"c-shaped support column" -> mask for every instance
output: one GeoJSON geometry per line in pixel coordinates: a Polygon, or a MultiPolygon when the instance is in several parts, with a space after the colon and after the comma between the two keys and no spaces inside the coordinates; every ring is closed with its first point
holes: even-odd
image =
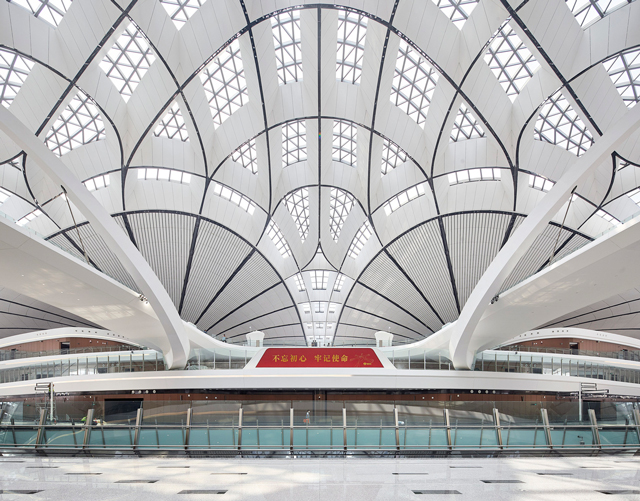
{"type": "Polygon", "coordinates": [[[586,153],[575,162],[525,219],[493,260],[473,290],[454,326],[449,345],[451,359],[456,369],[468,369],[472,367],[476,351],[480,347],[474,344],[473,335],[477,325],[502,285],[537,237],[544,229],[552,218],[569,198],[573,189],[589,174],[599,166],[622,144],[640,127],[640,105],[632,109],[608,131],[596,141],[586,153]]]}
{"type": "Polygon", "coordinates": [[[170,297],[148,263],[106,210],[53,152],[6,108],[0,105],[0,129],[22,149],[26,152],[30,160],[35,161],[52,180],[56,184],[64,187],[70,199],[82,213],[116,256],[146,297],[163,327],[166,335],[166,343],[158,348],[162,350],[167,366],[171,369],[184,368],[188,359],[190,344],[181,319],[170,297]]]}

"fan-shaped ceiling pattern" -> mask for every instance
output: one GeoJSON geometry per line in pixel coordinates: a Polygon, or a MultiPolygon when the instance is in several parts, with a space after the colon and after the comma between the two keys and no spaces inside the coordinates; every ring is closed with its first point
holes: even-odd
{"type": "MultiPolygon", "coordinates": [[[[0,102],[26,124],[61,158],[110,213],[152,266],[183,318],[209,334],[240,342],[249,330],[263,330],[271,342],[303,344],[315,339],[336,344],[370,342],[376,330],[390,331],[406,342],[426,337],[456,319],[485,269],[514,231],[578,157],[638,102],[640,29],[630,21],[640,18],[639,3],[549,0],[523,3],[454,0],[317,3],[292,7],[287,1],[209,0],[112,1],[108,0],[0,0],[0,17],[12,30],[0,30],[0,102]]],[[[640,160],[638,136],[633,137],[582,186],[542,233],[502,286],[508,289],[639,211],[640,160]]],[[[0,211],[135,291],[138,286],[79,211],[45,175],[6,138],[0,134],[0,211]]],[[[635,292],[559,319],[553,325],[583,325],[640,336],[635,292]]],[[[0,336],[31,328],[3,314],[0,336]]],[[[82,322],[57,316],[47,322],[82,322]]]]}

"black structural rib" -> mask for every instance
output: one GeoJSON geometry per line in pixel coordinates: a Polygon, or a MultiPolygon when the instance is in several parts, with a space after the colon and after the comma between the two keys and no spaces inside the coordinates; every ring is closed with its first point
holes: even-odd
{"type": "MultiPolygon", "coordinates": [[[[70,322],[79,323],[94,328],[98,325],[91,322],[82,321],[62,315],[29,305],[14,301],[2,298],[0,298],[0,302],[3,302],[18,306],[37,311],[50,315],[55,316],[61,318],[70,322]]],[[[39,319],[41,320],[48,321],[47,319],[39,319]]],[[[35,319],[38,317],[29,317],[35,319]]],[[[1,314],[6,312],[0,311],[1,314]]]]}
{"type": "Polygon", "coordinates": [[[417,331],[398,322],[391,320],[384,316],[380,315],[364,310],[351,306],[344,305],[344,308],[348,308],[357,312],[374,317],[380,319],[384,320],[384,321],[398,326],[409,331],[413,332],[422,338],[426,337],[423,334],[417,331]]]}
{"type": "MultiPolygon", "coordinates": [[[[547,328],[558,324],[562,322],[566,322],[572,320],[574,320],[586,315],[591,315],[601,311],[608,310],[621,306],[630,304],[636,302],[640,301],[640,298],[630,300],[621,302],[613,304],[614,305],[607,306],[576,315],[575,316],[566,318],[560,321],[553,321],[543,325],[541,328],[547,328]]],[[[589,321],[595,321],[600,319],[593,319],[589,321]]],[[[640,313],[640,310],[636,312],[636,313],[640,313]]]]}
{"type": "MultiPolygon", "coordinates": [[[[267,312],[236,324],[220,332],[219,334],[223,334],[248,323],[255,321],[273,314],[288,310],[292,308],[296,308],[296,304],[288,306],[267,312]]],[[[260,330],[264,329],[262,326],[260,330]]]]}

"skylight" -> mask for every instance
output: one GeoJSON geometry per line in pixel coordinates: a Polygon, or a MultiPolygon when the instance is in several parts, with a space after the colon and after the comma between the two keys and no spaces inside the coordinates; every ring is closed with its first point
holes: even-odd
{"type": "Polygon", "coordinates": [[[537,175],[531,174],[529,176],[529,187],[545,192],[545,193],[551,190],[555,184],[555,182],[537,175]]]}
{"type": "Polygon", "coordinates": [[[200,76],[211,111],[215,129],[219,126],[236,111],[248,102],[248,93],[238,39],[236,39],[216,58],[201,72],[200,76]]]}
{"type": "Polygon", "coordinates": [[[639,206],[640,206],[640,188],[637,188],[629,193],[628,192],[628,197],[635,203],[639,206]]]}
{"type": "Polygon", "coordinates": [[[478,3],[478,0],[433,0],[434,2],[440,9],[454,24],[457,28],[461,30],[466,20],[467,20],[478,3]]]}
{"type": "Polygon", "coordinates": [[[627,107],[632,108],[640,99],[640,49],[635,49],[609,59],[603,63],[605,68],[627,107]]]}
{"type": "Polygon", "coordinates": [[[597,216],[614,225],[620,224],[619,220],[603,210],[600,209],[596,211],[596,216],[597,216]]]}
{"type": "Polygon", "coordinates": [[[10,3],[14,3],[23,7],[31,11],[35,17],[43,20],[56,27],[58,26],[71,4],[71,0],[9,0],[10,3]]]}
{"type": "Polygon", "coordinates": [[[326,290],[328,284],[329,272],[324,270],[312,270],[310,273],[311,282],[313,290],[326,290]]]}
{"type": "Polygon", "coordinates": [[[542,107],[535,126],[534,139],[545,141],[562,147],[574,154],[580,156],[587,151],[594,141],[582,120],[574,110],[567,99],[558,90],[542,107]]]}
{"type": "Polygon", "coordinates": [[[474,181],[501,180],[501,169],[497,168],[477,168],[475,169],[470,169],[462,170],[450,173],[448,175],[449,184],[452,185],[474,181]]]}
{"type": "Polygon", "coordinates": [[[99,65],[114,84],[126,102],[127,102],[156,57],[146,40],[137,29],[134,24],[130,23],[99,65]]]}
{"type": "Polygon", "coordinates": [[[87,189],[91,192],[106,187],[110,185],[110,174],[103,174],[105,175],[100,175],[85,181],[83,183],[87,189]]]}
{"type": "Polygon", "coordinates": [[[330,233],[334,241],[338,241],[339,236],[343,226],[349,214],[355,203],[355,198],[347,192],[337,188],[331,188],[330,195],[330,206],[329,210],[330,226],[330,233]]]}
{"type": "Polygon", "coordinates": [[[288,122],[282,127],[283,147],[283,167],[308,159],[307,158],[306,125],[304,120],[296,120],[298,121],[288,122]]]}
{"type": "Polygon", "coordinates": [[[390,99],[393,104],[398,107],[423,128],[427,113],[438,79],[438,75],[435,71],[419,53],[408,45],[405,41],[401,40],[395,67],[390,99]]]}
{"type": "Polygon", "coordinates": [[[350,122],[339,120],[334,120],[333,129],[332,156],[333,160],[341,162],[356,168],[357,144],[357,127],[350,122]]]}
{"type": "Polygon", "coordinates": [[[32,69],[34,64],[33,62],[9,50],[0,49],[0,103],[7,108],[9,107],[32,69]]]}
{"type": "Polygon", "coordinates": [[[360,253],[363,248],[373,233],[369,220],[366,220],[365,222],[356,234],[352,242],[348,251],[348,256],[355,259],[360,253]]]}
{"type": "Polygon", "coordinates": [[[460,140],[479,138],[486,136],[478,121],[469,109],[468,109],[463,102],[460,107],[454,123],[450,137],[450,142],[456,142],[460,140]]]}
{"type": "Polygon", "coordinates": [[[299,292],[302,292],[306,290],[303,279],[301,273],[298,273],[294,275],[294,279],[296,283],[297,288],[299,292]]]}
{"type": "Polygon", "coordinates": [[[254,203],[250,199],[238,192],[228,187],[215,182],[213,182],[213,188],[214,194],[233,203],[245,211],[250,215],[253,215],[256,207],[254,203]]]}
{"type": "Polygon", "coordinates": [[[414,186],[393,197],[383,205],[386,215],[388,216],[399,208],[411,201],[419,197],[424,196],[425,192],[424,183],[414,186]]]}
{"type": "Polygon", "coordinates": [[[155,168],[147,167],[145,168],[137,168],[138,174],[137,178],[141,180],[148,180],[169,181],[184,184],[189,184],[191,179],[191,174],[189,173],[177,170],[165,168],[155,168]]]}
{"type": "Polygon", "coordinates": [[[206,0],[160,0],[167,13],[173,21],[179,31],[188,19],[203,5],[206,0]]]}
{"type": "Polygon", "coordinates": [[[277,66],[277,72],[280,86],[291,82],[297,82],[302,80],[302,58],[300,24],[300,10],[292,10],[272,17],[272,28],[273,32],[277,66]]]}
{"type": "Polygon", "coordinates": [[[252,139],[245,143],[232,153],[231,157],[233,161],[241,164],[246,169],[250,171],[255,175],[258,171],[257,156],[256,143],[255,139],[252,139]]]}
{"type": "Polygon", "coordinates": [[[295,222],[302,241],[303,241],[307,238],[309,231],[309,221],[310,217],[309,202],[309,191],[306,187],[298,190],[286,196],[284,199],[285,204],[295,222]]]}
{"type": "Polygon", "coordinates": [[[333,290],[336,292],[341,292],[342,289],[344,285],[345,279],[345,275],[341,273],[339,273],[334,284],[334,286],[333,290]]]}
{"type": "Polygon", "coordinates": [[[4,203],[12,194],[8,191],[0,187],[0,205],[4,203]]]}
{"type": "Polygon", "coordinates": [[[485,54],[485,61],[489,66],[511,100],[513,102],[526,84],[540,66],[535,58],[509,24],[505,24],[497,33],[485,54]]]}
{"type": "Polygon", "coordinates": [[[383,176],[400,165],[401,165],[407,161],[407,154],[398,145],[387,139],[383,139],[381,172],[383,176]]]}
{"type": "Polygon", "coordinates": [[[42,211],[39,209],[35,209],[35,210],[29,213],[17,221],[16,222],[17,225],[22,227],[29,223],[42,214],[42,211]]]}
{"type": "Polygon", "coordinates": [[[170,139],[179,139],[184,142],[188,141],[189,139],[187,128],[179,106],[177,102],[175,102],[165,115],[163,119],[159,122],[154,132],[155,137],[166,137],[170,139]]]}
{"type": "Polygon", "coordinates": [[[276,223],[271,219],[268,226],[267,230],[267,234],[274,244],[284,259],[285,258],[290,257],[292,254],[291,250],[282,233],[276,223]]]}
{"type": "Polygon", "coordinates": [[[103,139],[105,135],[105,127],[97,107],[89,97],[83,91],[79,91],[54,123],[45,140],[45,144],[59,157],[80,146],[103,139]]]}
{"type": "Polygon", "coordinates": [[[566,3],[580,25],[585,28],[619,8],[632,0],[566,0],[566,3]]]}
{"type": "Polygon", "coordinates": [[[367,25],[367,17],[353,12],[339,9],[338,22],[337,59],[336,72],[338,81],[354,84],[359,84],[361,76],[367,25]]]}

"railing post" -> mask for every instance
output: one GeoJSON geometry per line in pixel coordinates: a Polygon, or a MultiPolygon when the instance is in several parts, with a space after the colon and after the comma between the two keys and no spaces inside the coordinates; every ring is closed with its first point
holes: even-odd
{"type": "Polygon", "coordinates": [[[449,414],[449,410],[445,408],[443,412],[444,414],[444,421],[446,428],[446,433],[447,443],[449,450],[452,450],[451,431],[450,418],[449,414]]]}
{"type": "Polygon", "coordinates": [[[497,438],[497,442],[500,449],[503,449],[502,434],[502,430],[500,422],[500,417],[499,412],[497,408],[493,408],[493,414],[496,433],[497,438]]]}
{"type": "Polygon", "coordinates": [[[347,425],[346,408],[344,402],[343,403],[343,407],[342,411],[343,417],[343,442],[344,450],[346,453],[347,449],[347,425]]]}
{"type": "Polygon", "coordinates": [[[192,407],[189,407],[187,410],[186,424],[185,439],[184,446],[186,451],[187,449],[188,451],[190,436],[190,430],[192,418],[192,407]]]}
{"type": "Polygon", "coordinates": [[[137,409],[135,429],[134,438],[133,449],[136,450],[138,446],[139,442],[140,434],[140,428],[142,423],[143,415],[143,411],[142,407],[141,407],[137,409]]]}
{"type": "Polygon", "coordinates": [[[399,440],[399,423],[398,410],[395,404],[394,405],[394,413],[395,429],[395,433],[396,449],[399,453],[400,448],[399,445],[400,445],[399,440]]]}
{"type": "Polygon", "coordinates": [[[93,420],[94,409],[89,409],[87,413],[86,420],[84,424],[85,430],[83,440],[83,444],[82,448],[84,449],[88,446],[90,441],[91,427],[93,420]]]}
{"type": "Polygon", "coordinates": [[[594,446],[595,444],[599,448],[601,448],[601,444],[597,421],[594,409],[588,409],[588,414],[592,429],[594,446]]]}
{"type": "Polygon", "coordinates": [[[553,447],[550,430],[550,426],[549,422],[547,409],[542,408],[541,411],[541,415],[544,428],[545,436],[546,443],[549,449],[553,449],[553,447]]]}
{"type": "Polygon", "coordinates": [[[37,448],[42,444],[42,440],[44,436],[44,427],[46,422],[46,418],[48,410],[47,408],[40,408],[40,417],[38,426],[38,430],[35,443],[35,447],[37,448]]]}
{"type": "Polygon", "coordinates": [[[240,451],[242,446],[242,428],[243,412],[242,405],[239,409],[239,414],[238,435],[238,451],[240,451]]]}
{"type": "Polygon", "coordinates": [[[294,441],[294,410],[292,406],[290,408],[290,452],[293,453],[294,441]]]}

